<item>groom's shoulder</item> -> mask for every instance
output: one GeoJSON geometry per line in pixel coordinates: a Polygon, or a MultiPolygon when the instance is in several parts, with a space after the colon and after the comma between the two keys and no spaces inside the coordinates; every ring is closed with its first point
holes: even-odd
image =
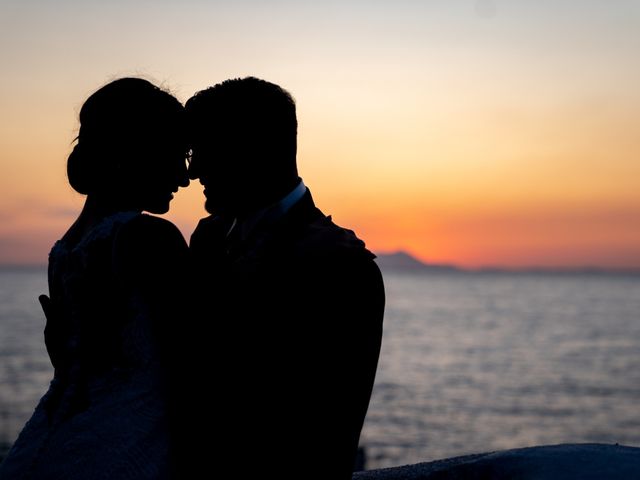
{"type": "Polygon", "coordinates": [[[208,215],[208,216],[201,218],[198,222],[197,227],[196,225],[196,230],[209,227],[209,226],[217,224],[220,220],[220,216],[214,215],[208,215]]]}
{"type": "Polygon", "coordinates": [[[287,215],[287,219],[284,223],[288,226],[284,230],[284,235],[289,237],[287,242],[294,256],[310,260],[318,260],[322,262],[345,261],[349,260],[368,261],[372,262],[375,257],[366,247],[365,242],[359,238],[353,230],[346,228],[335,223],[331,215],[326,215],[316,205],[310,192],[308,190],[300,201],[292,207],[291,211],[287,215]]]}
{"type": "Polygon", "coordinates": [[[330,298],[338,299],[342,302],[358,304],[362,298],[368,298],[367,303],[379,307],[379,300],[384,299],[384,288],[381,273],[375,261],[376,256],[367,248],[365,242],[352,230],[336,224],[331,216],[322,216],[308,223],[295,242],[293,250],[293,264],[305,268],[296,270],[304,280],[300,285],[312,285],[330,298]]]}
{"type": "Polygon", "coordinates": [[[226,219],[217,215],[211,215],[201,219],[194,230],[190,238],[189,245],[190,249],[197,252],[209,250],[219,247],[223,243],[226,233],[230,226],[230,222],[226,219]]]}
{"type": "Polygon", "coordinates": [[[226,224],[225,220],[221,217],[217,215],[210,215],[201,219],[200,219],[197,225],[192,234],[191,238],[192,240],[196,237],[205,236],[215,236],[220,234],[224,234],[224,225],[226,224]]]}
{"type": "Polygon", "coordinates": [[[296,241],[294,251],[299,255],[323,261],[355,261],[364,262],[373,261],[375,255],[367,249],[364,241],[358,237],[354,231],[336,224],[331,216],[318,215],[313,221],[308,222],[300,232],[296,241]]]}

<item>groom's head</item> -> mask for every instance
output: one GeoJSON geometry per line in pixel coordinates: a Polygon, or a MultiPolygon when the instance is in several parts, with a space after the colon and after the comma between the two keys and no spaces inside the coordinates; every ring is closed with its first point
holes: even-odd
{"type": "Polygon", "coordinates": [[[242,214],[277,201],[295,186],[298,177],[296,163],[297,137],[297,123],[295,103],[291,95],[279,86],[253,77],[228,80],[196,93],[186,104],[191,140],[192,155],[190,169],[191,179],[199,178],[205,187],[206,209],[212,213],[228,212],[234,214],[242,214]]]}

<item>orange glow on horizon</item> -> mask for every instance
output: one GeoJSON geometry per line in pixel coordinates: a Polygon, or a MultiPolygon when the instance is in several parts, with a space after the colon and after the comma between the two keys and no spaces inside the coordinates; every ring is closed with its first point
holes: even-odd
{"type": "MultiPolygon", "coordinates": [[[[492,18],[479,18],[473,8],[445,2],[383,2],[368,6],[354,0],[303,5],[285,0],[272,8],[239,2],[162,2],[147,9],[136,5],[89,2],[80,6],[66,0],[34,9],[17,0],[9,0],[0,7],[0,18],[8,19],[0,37],[8,45],[0,87],[0,192],[0,264],[45,264],[51,244],[65,232],[84,202],[66,183],[64,164],[78,130],[77,115],[84,99],[99,86],[118,76],[139,75],[169,87],[183,102],[196,91],[231,77],[253,75],[282,84],[298,102],[300,171],[321,209],[339,224],[355,230],[374,252],[406,250],[424,261],[468,266],[592,266],[640,269],[640,94],[640,64],[637,60],[640,9],[627,3],[580,1],[580,16],[569,5],[514,2],[499,6],[492,18]]],[[[204,213],[201,189],[197,182],[177,195],[167,216],[188,236],[204,213]]]]}

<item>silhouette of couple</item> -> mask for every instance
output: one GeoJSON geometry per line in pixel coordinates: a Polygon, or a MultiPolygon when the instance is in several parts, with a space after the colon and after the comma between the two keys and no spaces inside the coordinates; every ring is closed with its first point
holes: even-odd
{"type": "Polygon", "coordinates": [[[46,316],[45,343],[55,371],[53,381],[0,468],[0,477],[32,479],[290,478],[349,479],[371,392],[381,343],[384,294],[382,279],[372,255],[352,231],[337,226],[315,206],[311,194],[298,175],[296,164],[297,126],[295,104],[290,94],[273,83],[251,77],[226,81],[195,94],[183,107],[173,96],[143,79],[118,78],[92,94],[81,108],[79,136],[67,164],[69,184],[87,198],[79,217],[51,250],[49,261],[49,295],[40,298],[46,316]],[[202,182],[209,216],[201,220],[188,245],[173,223],[141,212],[167,213],[173,193],[189,184],[189,177],[202,182]]]}

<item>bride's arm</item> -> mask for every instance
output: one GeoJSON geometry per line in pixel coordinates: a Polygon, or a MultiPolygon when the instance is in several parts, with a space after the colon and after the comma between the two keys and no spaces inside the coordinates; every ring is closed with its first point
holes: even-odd
{"type": "Polygon", "coordinates": [[[114,244],[114,268],[122,287],[143,302],[150,316],[166,382],[165,393],[169,408],[168,416],[175,470],[175,464],[184,464],[185,460],[183,427],[189,399],[189,357],[192,316],[186,298],[188,281],[187,274],[188,247],[179,230],[170,222],[153,216],[143,215],[122,226],[114,244]]]}
{"type": "Polygon", "coordinates": [[[188,247],[179,230],[171,223],[163,219],[143,214],[122,226],[114,242],[113,260],[116,276],[124,290],[139,297],[153,316],[154,326],[161,339],[166,340],[165,335],[177,325],[186,312],[186,304],[184,287],[186,278],[188,247]]]}

